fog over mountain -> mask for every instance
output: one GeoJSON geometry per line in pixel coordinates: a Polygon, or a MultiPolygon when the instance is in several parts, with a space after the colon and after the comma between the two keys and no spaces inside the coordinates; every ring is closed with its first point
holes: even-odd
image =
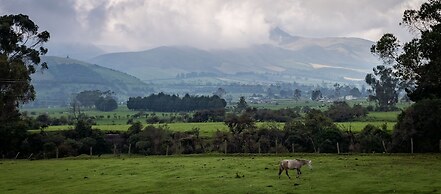
{"type": "MultiPolygon", "coordinates": [[[[270,31],[270,43],[254,45],[243,48],[219,49],[205,50],[184,46],[165,46],[138,52],[124,52],[104,54],[93,58],[89,62],[124,72],[137,77],[145,81],[152,81],[160,79],[172,79],[181,74],[187,74],[192,72],[201,73],[208,73],[220,80],[231,79],[241,73],[252,73],[256,75],[267,75],[262,81],[274,82],[281,81],[296,81],[293,77],[301,79],[314,79],[333,82],[340,82],[364,79],[365,74],[371,71],[373,67],[380,62],[368,51],[374,42],[358,38],[308,38],[291,35],[278,27],[270,31]]],[[[256,77],[247,81],[260,80],[256,77]]]]}

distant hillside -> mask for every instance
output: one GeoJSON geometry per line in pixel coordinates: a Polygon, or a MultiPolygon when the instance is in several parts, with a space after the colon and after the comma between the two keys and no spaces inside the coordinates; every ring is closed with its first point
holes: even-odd
{"type": "Polygon", "coordinates": [[[302,80],[315,80],[314,83],[327,82],[351,82],[355,80],[363,80],[365,76],[379,62],[371,55],[369,50],[373,42],[357,38],[308,38],[293,36],[276,27],[270,34],[271,44],[256,45],[245,48],[218,50],[204,50],[188,47],[166,46],[139,52],[131,52],[113,53],[97,56],[90,61],[97,64],[124,72],[146,80],[154,82],[164,80],[176,79],[181,74],[187,74],[193,72],[201,72],[208,73],[210,79],[224,80],[243,80],[240,82],[253,82],[257,81],[268,82],[291,81],[302,82],[302,80]],[[245,71],[247,77],[241,77],[245,71]],[[250,80],[250,73],[254,74],[250,80]]]}
{"type": "Polygon", "coordinates": [[[118,71],[103,67],[68,58],[52,57],[42,57],[42,61],[47,62],[49,68],[46,70],[40,71],[32,75],[32,81],[37,93],[37,98],[33,105],[62,105],[68,103],[73,94],[86,90],[100,90],[105,91],[110,90],[114,92],[116,96],[122,100],[130,96],[137,96],[152,92],[148,85],[133,76],[118,71]]]}

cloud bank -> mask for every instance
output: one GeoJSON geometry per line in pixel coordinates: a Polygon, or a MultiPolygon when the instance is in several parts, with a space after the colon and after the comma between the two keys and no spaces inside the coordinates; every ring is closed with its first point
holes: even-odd
{"type": "Polygon", "coordinates": [[[283,0],[137,0],[0,0],[0,15],[21,13],[29,15],[43,30],[47,30],[52,34],[51,42],[64,42],[86,44],[93,44],[108,50],[139,50],[167,45],[183,45],[206,49],[241,47],[268,42],[269,31],[275,27],[279,27],[291,34],[300,36],[313,37],[357,37],[375,41],[380,38],[383,33],[390,32],[395,34],[401,39],[408,39],[412,36],[405,28],[398,25],[405,9],[417,9],[423,1],[417,0],[283,0]]]}

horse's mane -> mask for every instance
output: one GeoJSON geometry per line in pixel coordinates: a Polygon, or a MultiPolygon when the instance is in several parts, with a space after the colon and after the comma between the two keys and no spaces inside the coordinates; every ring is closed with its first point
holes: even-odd
{"type": "Polygon", "coordinates": [[[309,163],[309,160],[301,159],[294,159],[296,160],[306,164],[308,161],[309,163]]]}

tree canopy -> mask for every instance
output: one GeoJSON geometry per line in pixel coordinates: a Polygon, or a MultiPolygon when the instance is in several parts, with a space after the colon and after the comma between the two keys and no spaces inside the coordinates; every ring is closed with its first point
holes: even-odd
{"type": "Polygon", "coordinates": [[[408,27],[410,31],[415,33],[418,36],[408,42],[401,44],[393,34],[384,34],[382,38],[370,49],[381,59],[388,64],[390,64],[395,68],[394,73],[396,77],[400,78],[401,84],[405,86],[406,92],[412,101],[419,101],[423,99],[428,99],[441,98],[441,64],[441,0],[430,0],[422,4],[418,10],[407,10],[404,12],[401,25],[408,27]]]}
{"type": "Polygon", "coordinates": [[[399,82],[398,78],[394,76],[392,72],[393,72],[392,68],[387,67],[383,65],[380,65],[373,69],[374,74],[367,74],[365,78],[366,83],[373,88],[368,90],[370,94],[369,99],[370,101],[374,101],[378,103],[378,110],[383,111],[388,111],[396,109],[395,105],[398,101],[398,96],[400,87],[399,86],[399,82]]]}
{"type": "Polygon", "coordinates": [[[19,14],[17,15],[8,15],[0,16],[0,143],[0,151],[2,154],[13,151],[17,148],[20,142],[25,138],[27,126],[24,122],[20,120],[20,115],[18,109],[20,103],[25,103],[35,99],[35,92],[31,83],[31,79],[30,75],[36,72],[37,67],[47,68],[46,63],[40,63],[40,55],[47,54],[47,49],[41,45],[48,41],[50,36],[47,31],[39,32],[39,27],[26,15],[19,14]]]}
{"type": "Polygon", "coordinates": [[[45,63],[40,63],[40,55],[43,55],[47,53],[47,49],[41,46],[42,44],[48,41],[50,36],[47,31],[40,32],[38,31],[39,27],[26,15],[18,14],[20,15],[5,15],[0,17],[0,117],[1,121],[7,120],[11,117],[18,117],[17,109],[19,104],[29,102],[35,98],[35,92],[31,82],[30,75],[36,72],[36,67],[48,68],[45,63]]]}

